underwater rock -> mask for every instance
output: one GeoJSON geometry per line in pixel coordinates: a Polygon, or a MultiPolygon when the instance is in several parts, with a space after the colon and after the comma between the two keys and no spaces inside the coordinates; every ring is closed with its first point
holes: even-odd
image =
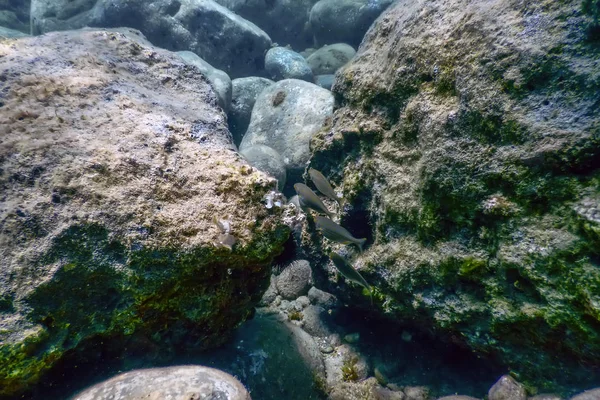
{"type": "MultiPolygon", "coordinates": [[[[600,229],[594,200],[600,198],[600,109],[597,105],[600,88],[600,47],[588,29],[595,16],[586,14],[579,1],[522,3],[497,0],[436,0],[425,2],[399,0],[380,16],[365,37],[355,57],[336,76],[333,91],[340,106],[327,126],[316,134],[310,143],[314,153],[310,165],[331,177],[339,177],[336,184],[343,188],[347,211],[341,223],[350,231],[373,239],[373,246],[357,260],[364,268],[366,281],[374,282],[386,301],[377,307],[384,315],[418,324],[423,329],[499,361],[516,374],[521,382],[543,390],[562,391],[561,385],[596,385],[600,362],[600,229]]],[[[332,283],[324,289],[347,301],[332,283]]]]}
{"type": "MultiPolygon", "coordinates": [[[[336,347],[334,352],[324,356],[324,361],[327,377],[327,386],[332,389],[345,382],[349,382],[363,380],[368,377],[369,368],[368,363],[365,357],[361,355],[350,346],[345,343],[336,347]]],[[[375,378],[372,379],[376,382],[375,378]]]]}
{"type": "Polygon", "coordinates": [[[305,260],[297,260],[289,264],[277,278],[276,285],[279,293],[284,298],[290,300],[295,299],[307,293],[312,284],[312,271],[309,263],[305,260]]]}
{"type": "Polygon", "coordinates": [[[337,70],[349,62],[356,53],[353,47],[344,43],[335,43],[337,44],[327,45],[322,47],[310,55],[306,60],[312,70],[314,75],[322,75],[335,74],[337,70]]]}
{"type": "MultiPolygon", "coordinates": [[[[530,397],[528,397],[528,400],[562,400],[564,399],[560,396],[553,394],[540,394],[530,397]]],[[[598,398],[600,398],[600,393],[597,394],[599,394],[598,398]]]]}
{"type": "Polygon", "coordinates": [[[324,382],[325,376],[323,357],[315,340],[300,328],[284,320],[282,316],[259,307],[254,318],[244,323],[243,328],[239,329],[231,342],[225,345],[227,353],[220,350],[209,355],[209,359],[202,363],[213,365],[237,377],[250,389],[252,396],[256,399],[296,399],[317,400],[322,399],[318,390],[322,390],[320,382],[324,382]]]}
{"type": "Polygon", "coordinates": [[[313,286],[309,289],[308,296],[312,304],[318,305],[326,309],[332,309],[337,307],[338,303],[337,298],[333,295],[327,292],[320,290],[313,286]]]}
{"type": "Polygon", "coordinates": [[[222,344],[236,326],[250,315],[268,284],[270,260],[282,251],[290,230],[281,222],[280,209],[267,210],[261,200],[276,182],[265,174],[251,167],[233,148],[225,117],[209,84],[195,68],[190,68],[174,53],[145,45],[122,33],[100,30],[54,32],[42,36],[0,41],[0,60],[2,104],[0,111],[0,255],[0,396],[15,396],[34,385],[48,374],[73,370],[81,359],[97,364],[105,350],[127,361],[151,356],[155,362],[184,349],[202,350],[222,344]],[[230,232],[238,240],[232,251],[213,245],[222,233],[212,220],[215,216],[228,222],[230,232]]]}
{"type": "Polygon", "coordinates": [[[239,152],[252,166],[268,174],[277,180],[277,188],[281,191],[285,185],[286,181],[286,170],[285,165],[281,156],[278,152],[270,147],[263,145],[255,145],[243,149],[239,152]]]}
{"type": "Polygon", "coordinates": [[[458,395],[452,395],[450,396],[446,396],[436,399],[439,400],[481,400],[470,396],[458,395]]]}
{"type": "MultiPolygon", "coordinates": [[[[30,0],[2,0],[0,3],[0,27],[18,31],[22,33],[30,34],[30,17],[29,19],[30,4],[30,0]]],[[[0,37],[5,36],[0,33],[0,37]]],[[[308,14],[306,18],[308,19],[308,14]]]]}
{"type": "Polygon", "coordinates": [[[589,390],[572,397],[570,400],[596,400],[600,399],[600,388],[589,390]]]}
{"type": "Polygon", "coordinates": [[[526,392],[523,386],[515,380],[509,375],[504,375],[491,387],[488,393],[488,400],[526,400],[527,398],[526,392]]]}
{"type": "Polygon", "coordinates": [[[306,60],[298,53],[283,47],[274,47],[268,51],[265,57],[265,68],[270,77],[275,81],[279,81],[285,79],[298,79],[313,83],[313,76],[312,71],[306,60]]]}
{"type": "Polygon", "coordinates": [[[326,337],[330,335],[334,332],[332,319],[327,310],[320,306],[312,305],[303,310],[303,328],[306,332],[315,337],[326,337]]]}
{"type": "Polygon", "coordinates": [[[231,107],[228,116],[229,127],[234,139],[234,143],[239,146],[243,136],[247,129],[251,118],[251,114],[257,97],[263,90],[274,83],[272,80],[260,77],[235,78],[232,82],[233,89],[231,107]]]}
{"type": "Polygon", "coordinates": [[[277,277],[275,275],[271,275],[269,286],[263,295],[261,299],[260,304],[262,306],[268,306],[272,303],[273,303],[276,298],[278,294],[277,288],[276,285],[276,281],[277,277]]]}
{"type": "Polygon", "coordinates": [[[25,37],[29,36],[29,35],[18,30],[7,28],[0,26],[0,39],[5,38],[18,38],[25,37]]]}
{"type": "Polygon", "coordinates": [[[128,27],[139,29],[154,45],[174,51],[192,51],[214,67],[224,71],[232,78],[255,75],[264,68],[264,54],[271,46],[271,40],[267,34],[255,25],[212,0],[188,0],[183,2],[171,0],[32,0],[31,11],[32,31],[35,35],[53,31],[75,29],[87,26],[94,27],[128,27]]]}
{"type": "Polygon", "coordinates": [[[207,78],[216,92],[219,99],[219,104],[226,113],[229,111],[232,100],[232,82],[228,75],[223,71],[215,68],[201,58],[196,54],[190,51],[181,51],[176,53],[188,64],[197,67],[207,78]]]}
{"type": "Polygon", "coordinates": [[[270,35],[273,41],[283,45],[289,45],[295,48],[303,48],[312,43],[312,34],[309,29],[308,22],[309,13],[316,0],[215,0],[220,4],[228,8],[244,18],[254,23],[270,35]]]}
{"type": "Polygon", "coordinates": [[[332,389],[328,399],[333,400],[362,400],[366,399],[379,400],[408,400],[402,391],[394,391],[380,386],[374,378],[370,378],[361,382],[344,382],[337,385],[332,389]]]}
{"type": "Polygon", "coordinates": [[[373,22],[394,0],[320,0],[313,7],[310,12],[310,24],[315,40],[321,45],[336,43],[346,43],[356,47],[360,44],[366,32],[373,22]]]}
{"type": "Polygon", "coordinates": [[[319,75],[315,76],[315,83],[319,86],[328,90],[332,90],[331,89],[334,83],[335,75],[331,74],[327,74],[325,75],[319,75]]]}
{"type": "Polygon", "coordinates": [[[100,383],[75,396],[72,400],[97,400],[102,399],[123,400],[142,399],[155,400],[171,398],[186,399],[212,399],[235,400],[251,400],[250,395],[242,384],[231,375],[217,369],[202,366],[186,365],[161,368],[145,369],[130,371],[100,383]]]}
{"type": "Polygon", "coordinates": [[[288,182],[296,182],[300,181],[310,155],[309,143],[314,133],[320,129],[333,112],[334,99],[331,92],[311,83],[294,79],[288,79],[276,83],[263,90],[256,100],[249,127],[240,144],[240,150],[258,144],[268,145],[280,153],[284,160],[288,174],[287,178],[288,182]]]}

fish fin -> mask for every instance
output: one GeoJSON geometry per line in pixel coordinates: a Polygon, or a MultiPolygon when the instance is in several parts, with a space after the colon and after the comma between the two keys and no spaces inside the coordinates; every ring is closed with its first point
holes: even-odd
{"type": "Polygon", "coordinates": [[[363,239],[357,239],[356,245],[359,247],[360,252],[363,252],[363,247],[367,239],[365,238],[361,238],[363,239]]]}

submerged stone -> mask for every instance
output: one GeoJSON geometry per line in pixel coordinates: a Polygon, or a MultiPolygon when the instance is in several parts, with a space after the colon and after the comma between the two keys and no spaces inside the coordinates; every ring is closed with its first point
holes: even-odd
{"type": "Polygon", "coordinates": [[[124,373],[94,386],[75,396],[72,400],[97,400],[104,399],[121,400],[144,399],[150,400],[173,399],[251,400],[250,395],[241,383],[231,375],[217,369],[200,366],[177,366],[171,367],[137,370],[124,373]]]}
{"type": "MultiPolygon", "coordinates": [[[[333,90],[339,107],[330,123],[311,140],[311,167],[337,178],[346,200],[345,228],[374,238],[374,245],[358,260],[364,268],[366,281],[378,282],[380,312],[404,322],[416,320],[442,337],[502,361],[524,383],[546,390],[557,390],[560,385],[593,385],[598,381],[600,354],[600,266],[599,261],[600,229],[596,202],[600,195],[600,108],[596,106],[600,87],[600,52],[594,32],[594,13],[576,1],[559,2],[547,0],[533,4],[496,0],[419,2],[399,0],[380,16],[363,40],[355,58],[337,74],[333,90]]],[[[353,301],[334,292],[342,301],[353,301]]]]}
{"type": "Polygon", "coordinates": [[[0,221],[0,396],[16,396],[40,383],[48,374],[73,370],[81,360],[98,363],[104,351],[127,361],[160,360],[184,349],[203,350],[223,343],[236,325],[251,315],[268,283],[270,260],[279,253],[289,231],[280,221],[277,209],[267,210],[261,200],[274,187],[274,180],[251,166],[234,151],[224,115],[208,82],[173,53],[147,45],[133,35],[109,31],[81,30],[0,42],[0,59],[2,103],[0,110],[0,191],[2,195],[0,221]],[[212,220],[225,218],[236,243],[231,250],[214,245],[222,232],[212,220]]]}

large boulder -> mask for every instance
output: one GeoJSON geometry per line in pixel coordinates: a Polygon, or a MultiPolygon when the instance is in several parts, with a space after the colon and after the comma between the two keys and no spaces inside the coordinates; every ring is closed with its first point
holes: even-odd
{"type": "Polygon", "coordinates": [[[129,351],[151,357],[156,361],[189,348],[201,350],[223,343],[232,329],[249,316],[269,283],[269,264],[287,238],[289,229],[281,224],[277,209],[267,210],[261,199],[274,188],[275,181],[248,165],[235,151],[226,124],[226,119],[206,78],[174,53],[147,46],[120,32],[84,30],[0,42],[0,256],[0,396],[13,396],[34,385],[47,374],[74,370],[80,360],[101,363],[104,350],[125,359],[129,351]],[[214,217],[224,220],[225,232],[213,222],[214,217]]]}
{"type": "Polygon", "coordinates": [[[10,28],[21,32],[28,33],[30,32],[30,18],[29,14],[30,8],[30,0],[0,0],[0,27],[10,28]]]}
{"type": "Polygon", "coordinates": [[[281,156],[279,153],[270,147],[263,145],[254,145],[243,149],[240,153],[249,163],[251,165],[268,174],[277,180],[277,186],[280,191],[284,188],[286,181],[286,170],[285,165],[281,156]]]}
{"type": "Polygon", "coordinates": [[[32,0],[31,10],[32,32],[36,34],[59,30],[78,29],[86,26],[97,27],[128,27],[139,29],[154,45],[176,51],[192,51],[214,67],[224,71],[232,77],[255,75],[264,68],[264,53],[271,47],[271,41],[268,35],[255,25],[212,0],[100,0],[96,1],[82,0],[32,0]]]}
{"type": "Polygon", "coordinates": [[[313,7],[310,12],[309,22],[315,39],[319,45],[331,44],[340,42],[349,44],[355,47],[359,45],[368,29],[375,20],[394,0],[319,0],[313,7]]]}
{"type": "Polygon", "coordinates": [[[312,35],[310,31],[308,23],[310,10],[317,0],[215,0],[220,4],[225,6],[244,18],[254,23],[270,35],[273,41],[283,45],[289,45],[295,48],[303,48],[312,43],[312,35]]]}
{"type": "Polygon", "coordinates": [[[234,139],[235,144],[239,145],[248,127],[255,102],[259,94],[267,87],[275,83],[272,80],[260,77],[247,77],[232,80],[232,99],[230,111],[228,115],[228,119],[229,127],[234,139]]]}
{"type": "Polygon", "coordinates": [[[86,400],[113,399],[117,400],[134,399],[146,399],[153,400],[173,398],[182,399],[211,399],[234,400],[251,400],[249,393],[237,379],[226,373],[217,369],[200,366],[188,365],[181,366],[136,370],[121,374],[97,385],[75,396],[72,400],[86,400]]]}
{"type": "Polygon", "coordinates": [[[333,112],[334,98],[330,91],[304,81],[293,79],[286,79],[278,82],[263,90],[257,99],[253,110],[249,127],[240,144],[240,150],[258,144],[266,145],[276,150],[282,156],[288,172],[287,182],[292,184],[298,182],[300,176],[304,170],[310,157],[309,142],[314,133],[320,129],[333,112]]]}
{"type": "MultiPolygon", "coordinates": [[[[341,223],[358,237],[367,236],[371,244],[356,261],[366,280],[375,286],[374,300],[387,317],[391,316],[504,362],[521,382],[548,390],[573,381],[589,387],[600,361],[600,111],[598,96],[600,92],[600,51],[597,21],[578,1],[509,2],[502,0],[436,0],[425,2],[399,0],[382,15],[367,34],[355,58],[337,76],[333,89],[340,105],[329,125],[311,140],[314,155],[310,164],[342,188],[346,204],[341,223]]],[[[359,292],[342,297],[345,302],[359,303],[359,292]]]]}

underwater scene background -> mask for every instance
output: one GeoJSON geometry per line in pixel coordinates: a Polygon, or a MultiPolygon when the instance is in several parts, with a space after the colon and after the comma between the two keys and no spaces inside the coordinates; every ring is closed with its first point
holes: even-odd
{"type": "Polygon", "coordinates": [[[596,0],[33,0],[0,0],[0,399],[248,399],[515,400],[600,400],[600,2],[596,0]]]}

